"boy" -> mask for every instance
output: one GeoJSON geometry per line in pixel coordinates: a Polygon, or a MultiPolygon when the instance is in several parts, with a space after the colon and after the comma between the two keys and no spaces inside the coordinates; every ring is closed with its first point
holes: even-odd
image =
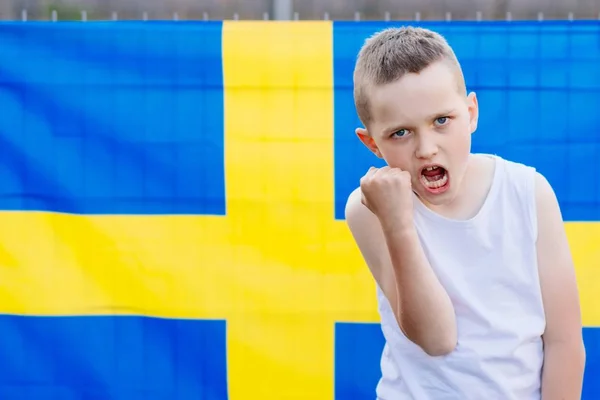
{"type": "Polygon", "coordinates": [[[379,310],[386,343],[381,360],[382,376],[376,389],[378,400],[418,399],[580,400],[585,359],[579,301],[575,276],[562,218],[555,195],[546,179],[530,167],[490,155],[470,154],[471,138],[478,122],[478,103],[474,93],[467,94],[462,70],[450,46],[440,35],[426,29],[407,27],[382,31],[367,40],[359,54],[354,73],[355,107],[364,126],[355,132],[366,147],[388,164],[382,169],[371,168],[361,180],[360,185],[349,197],[346,208],[347,224],[377,284],[379,310]]]}

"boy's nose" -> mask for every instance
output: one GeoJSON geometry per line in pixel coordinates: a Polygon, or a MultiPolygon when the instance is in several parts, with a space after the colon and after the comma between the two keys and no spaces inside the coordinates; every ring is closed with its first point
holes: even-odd
{"type": "Polygon", "coordinates": [[[420,139],[417,145],[415,154],[418,159],[430,159],[438,153],[438,147],[434,140],[428,139],[420,139]]]}

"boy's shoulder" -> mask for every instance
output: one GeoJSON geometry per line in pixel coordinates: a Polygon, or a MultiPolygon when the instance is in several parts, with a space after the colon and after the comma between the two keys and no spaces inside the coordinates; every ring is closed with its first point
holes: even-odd
{"type": "Polygon", "coordinates": [[[518,197],[522,204],[530,208],[531,213],[535,221],[543,216],[548,210],[549,205],[558,204],[557,198],[554,189],[544,174],[539,171],[535,166],[522,162],[506,159],[496,155],[496,159],[498,160],[505,172],[505,181],[509,186],[511,191],[518,197]]]}
{"type": "Polygon", "coordinates": [[[490,154],[479,154],[477,153],[473,155],[480,156],[485,156],[490,157],[496,160],[503,167],[509,172],[513,172],[522,173],[526,171],[529,172],[536,171],[536,169],[533,165],[523,162],[512,159],[506,158],[500,155],[492,153],[490,154]]]}
{"type": "MultiPolygon", "coordinates": [[[[542,176],[535,166],[522,162],[506,158],[496,154],[481,154],[481,156],[487,156],[492,158],[496,161],[495,169],[503,175],[504,175],[504,180],[511,188],[519,193],[535,190],[536,183],[542,176]]],[[[500,175],[496,173],[495,176],[500,175]]]]}
{"type": "MultiPolygon", "coordinates": [[[[532,189],[537,192],[540,186],[546,189],[551,186],[546,178],[534,165],[512,159],[504,158],[501,156],[493,154],[492,156],[501,164],[509,181],[513,183],[517,183],[522,182],[528,185],[533,185],[526,188],[528,189],[532,189]]],[[[524,188],[520,187],[518,188],[522,189],[524,188]]]]}
{"type": "Polygon", "coordinates": [[[376,217],[362,202],[362,192],[360,186],[358,186],[350,193],[346,201],[345,210],[345,219],[348,225],[352,228],[357,225],[372,224],[376,221],[376,217]]]}

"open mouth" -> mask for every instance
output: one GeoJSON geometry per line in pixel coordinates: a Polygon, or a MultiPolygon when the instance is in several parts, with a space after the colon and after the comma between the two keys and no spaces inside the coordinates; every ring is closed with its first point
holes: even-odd
{"type": "Polygon", "coordinates": [[[445,168],[435,165],[437,166],[429,166],[422,169],[421,174],[421,181],[425,188],[432,192],[439,192],[443,190],[448,184],[448,174],[445,168]]]}

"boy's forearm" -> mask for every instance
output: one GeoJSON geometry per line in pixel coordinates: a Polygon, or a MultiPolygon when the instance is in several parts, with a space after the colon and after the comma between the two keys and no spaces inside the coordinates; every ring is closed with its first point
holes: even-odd
{"type": "Polygon", "coordinates": [[[447,293],[435,275],[425,255],[414,227],[406,228],[383,223],[384,232],[395,274],[395,278],[398,291],[398,304],[391,307],[397,312],[396,318],[402,330],[409,339],[421,347],[427,353],[433,356],[439,356],[447,354],[455,348],[457,339],[457,331],[455,315],[453,306],[447,293]]]}
{"type": "Polygon", "coordinates": [[[580,400],[581,396],[583,377],[586,359],[584,346],[582,342],[557,342],[544,344],[544,361],[542,377],[542,400],[580,400]]]}

